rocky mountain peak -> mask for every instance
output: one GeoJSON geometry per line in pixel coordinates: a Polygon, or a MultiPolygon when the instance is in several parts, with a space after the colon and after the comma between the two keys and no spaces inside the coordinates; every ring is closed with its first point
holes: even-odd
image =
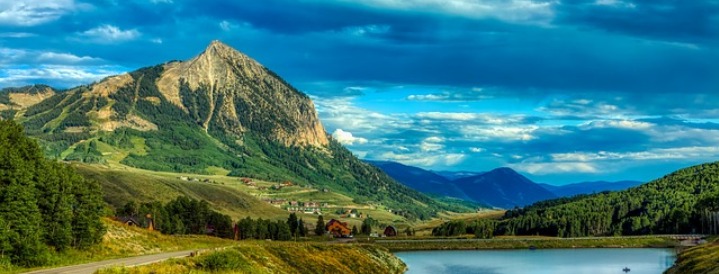
{"type": "Polygon", "coordinates": [[[156,82],[158,88],[167,100],[189,113],[198,113],[198,122],[207,130],[211,127],[220,128],[229,133],[241,135],[248,131],[260,131],[264,135],[270,135],[275,139],[287,145],[299,145],[324,146],[329,143],[324,129],[320,123],[311,100],[252,58],[219,41],[215,40],[199,55],[187,61],[167,63],[164,67],[164,71],[156,82]],[[207,102],[207,105],[192,105],[187,102],[207,102]]]}

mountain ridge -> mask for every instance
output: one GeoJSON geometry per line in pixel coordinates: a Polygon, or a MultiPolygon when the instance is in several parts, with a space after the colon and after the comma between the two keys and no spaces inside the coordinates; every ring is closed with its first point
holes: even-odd
{"type": "Polygon", "coordinates": [[[502,167],[486,172],[460,171],[432,171],[391,161],[369,160],[363,160],[378,167],[399,182],[419,191],[427,194],[451,197],[497,207],[512,208],[516,206],[525,206],[542,200],[608,191],[620,191],[643,184],[637,181],[626,181],[610,182],[602,181],[577,183],[558,186],[534,182],[508,167],[502,167]],[[512,186],[516,191],[505,189],[506,181],[520,181],[527,189],[520,187],[512,186]],[[482,181],[478,187],[470,184],[463,184],[464,189],[457,183],[463,179],[471,181],[482,181]],[[506,196],[514,193],[518,195],[507,200],[506,196]],[[530,196],[527,201],[525,196],[530,196]],[[527,180],[532,184],[526,184],[527,180]]]}
{"type": "Polygon", "coordinates": [[[29,134],[40,142],[47,155],[61,160],[114,165],[118,164],[150,170],[186,173],[231,175],[274,181],[290,181],[304,185],[312,185],[347,194],[360,203],[371,203],[392,209],[405,218],[429,218],[442,210],[469,209],[448,206],[396,182],[378,169],[360,161],[326,133],[318,118],[313,104],[309,97],[296,89],[258,62],[218,41],[213,41],[201,54],[187,61],[175,61],[139,69],[128,73],[108,77],[93,84],[80,86],[56,93],[28,107],[16,107],[0,111],[0,117],[10,117],[21,123],[29,134]]]}

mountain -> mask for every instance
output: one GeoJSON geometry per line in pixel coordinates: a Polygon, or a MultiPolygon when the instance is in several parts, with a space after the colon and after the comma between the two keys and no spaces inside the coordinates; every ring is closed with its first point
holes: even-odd
{"type": "Polygon", "coordinates": [[[528,205],[538,201],[557,198],[556,195],[525,177],[510,168],[500,168],[487,172],[441,172],[444,176],[431,171],[394,162],[380,161],[365,161],[381,169],[395,180],[409,187],[424,193],[435,195],[452,197],[489,206],[505,208],[528,205]],[[453,180],[448,178],[458,178],[453,180]]]}
{"type": "Polygon", "coordinates": [[[719,161],[682,169],[645,184],[622,191],[591,194],[540,202],[522,209],[507,211],[504,219],[498,222],[496,227],[499,234],[526,235],[542,235],[572,237],[594,235],[678,234],[695,233],[709,233],[710,225],[716,223],[716,219],[710,217],[711,213],[719,211],[719,161]]]}
{"type": "Polygon", "coordinates": [[[0,90],[0,117],[13,118],[24,126],[28,134],[40,142],[46,155],[57,159],[114,166],[119,164],[149,170],[186,173],[232,175],[278,182],[287,180],[302,185],[311,185],[346,194],[359,203],[387,207],[410,219],[430,217],[443,210],[464,210],[468,208],[451,207],[396,182],[378,169],[360,161],[345,148],[328,136],[318,118],[311,99],[253,59],[218,41],[214,41],[198,56],[186,61],[174,61],[106,78],[98,82],[61,91],[40,85],[0,90]]]}
{"type": "Polygon", "coordinates": [[[475,176],[483,174],[483,172],[460,171],[459,171],[434,171],[432,172],[443,177],[451,181],[463,178],[475,176]]]}
{"type": "Polygon", "coordinates": [[[463,191],[467,196],[476,201],[485,203],[496,207],[507,208],[521,207],[539,201],[556,198],[556,196],[552,193],[528,179],[510,168],[499,168],[479,175],[462,178],[452,182],[463,191]]]}
{"type": "Polygon", "coordinates": [[[424,193],[433,194],[441,196],[446,196],[470,200],[461,190],[448,179],[432,172],[416,167],[409,166],[394,162],[386,161],[374,161],[364,160],[367,162],[379,168],[395,180],[411,188],[424,193]]]}
{"type": "Polygon", "coordinates": [[[559,197],[569,197],[581,194],[591,194],[606,191],[618,191],[623,190],[643,184],[642,182],[636,181],[619,181],[615,182],[599,181],[593,182],[586,182],[563,185],[559,186],[546,184],[538,184],[553,193],[559,197]]]}

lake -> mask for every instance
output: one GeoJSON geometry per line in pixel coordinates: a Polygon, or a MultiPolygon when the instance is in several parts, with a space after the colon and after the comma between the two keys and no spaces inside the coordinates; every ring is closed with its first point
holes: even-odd
{"type": "Polygon", "coordinates": [[[660,274],[674,264],[676,252],[672,249],[634,248],[588,248],[586,249],[506,250],[439,251],[423,251],[401,252],[394,253],[409,266],[408,274],[474,273],[491,274],[524,274],[528,273],[549,274],[624,274],[623,270],[626,266],[631,270],[629,274],[660,274]]]}

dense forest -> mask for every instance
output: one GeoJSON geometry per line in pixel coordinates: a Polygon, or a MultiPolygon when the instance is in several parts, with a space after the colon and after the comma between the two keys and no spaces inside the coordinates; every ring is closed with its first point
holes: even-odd
{"type": "Polygon", "coordinates": [[[0,121],[0,264],[9,263],[20,266],[37,266],[48,263],[50,251],[62,251],[73,248],[81,249],[90,247],[100,242],[105,231],[100,219],[104,211],[101,191],[98,183],[86,180],[65,164],[45,159],[39,147],[35,141],[26,137],[22,127],[11,121],[0,121]]]}
{"type": "Polygon", "coordinates": [[[680,170],[641,186],[618,192],[604,192],[592,195],[586,195],[539,202],[532,205],[507,211],[501,220],[478,223],[459,224],[455,222],[446,223],[435,231],[435,235],[455,235],[457,230],[466,229],[465,233],[479,229],[484,231],[474,234],[487,235],[540,235],[566,237],[628,235],[701,233],[716,234],[715,222],[710,213],[719,211],[719,162],[694,166],[680,170]]]}

